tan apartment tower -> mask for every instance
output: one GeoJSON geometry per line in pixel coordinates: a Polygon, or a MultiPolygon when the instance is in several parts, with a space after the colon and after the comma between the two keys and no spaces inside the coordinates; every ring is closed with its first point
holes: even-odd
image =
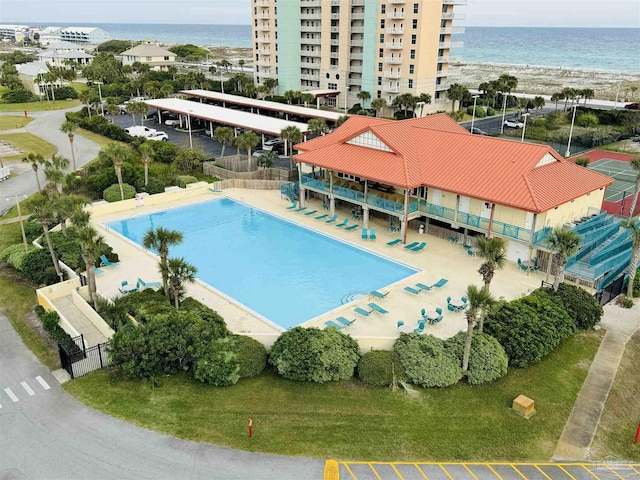
{"type": "Polygon", "coordinates": [[[467,4],[466,0],[252,0],[252,31],[255,83],[260,85],[268,78],[278,78],[278,93],[290,90],[306,91],[329,90],[340,92],[337,96],[326,98],[329,105],[344,109],[346,97],[348,107],[362,102],[357,96],[360,91],[368,91],[372,98],[383,98],[389,106],[399,94],[410,93],[416,96],[425,93],[431,95],[432,103],[416,111],[424,113],[447,109],[450,103],[445,95],[452,78],[457,73],[449,66],[455,59],[450,56],[451,49],[461,47],[461,42],[452,42],[452,35],[464,33],[464,29],[453,27],[454,20],[461,19],[462,15],[454,12],[454,7],[467,4]]]}

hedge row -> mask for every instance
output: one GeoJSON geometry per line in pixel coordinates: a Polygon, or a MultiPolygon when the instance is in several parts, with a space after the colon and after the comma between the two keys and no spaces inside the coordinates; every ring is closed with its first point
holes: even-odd
{"type": "Polygon", "coordinates": [[[117,125],[110,123],[106,118],[99,115],[93,115],[89,119],[86,107],[84,107],[80,112],[69,112],[65,114],[67,120],[77,124],[82,128],[114,140],[129,143],[133,142],[134,138],[126,133],[123,128],[117,125]]]}
{"type": "Polygon", "coordinates": [[[24,245],[20,243],[8,247],[0,253],[0,263],[6,263],[12,267],[22,276],[36,285],[48,285],[59,281],[52,259],[48,250],[30,247],[25,251],[24,245]]]}

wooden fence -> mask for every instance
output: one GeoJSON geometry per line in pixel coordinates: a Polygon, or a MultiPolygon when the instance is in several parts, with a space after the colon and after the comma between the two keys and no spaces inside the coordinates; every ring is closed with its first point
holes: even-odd
{"type": "MultiPolygon", "coordinates": [[[[297,170],[287,170],[275,168],[270,168],[255,170],[250,172],[242,171],[234,171],[217,166],[214,162],[205,162],[203,165],[203,172],[208,175],[217,177],[224,180],[229,179],[256,180],[274,180],[286,182],[297,180],[297,170]]],[[[245,171],[246,169],[246,158],[245,160],[245,171]]]]}
{"type": "MultiPolygon", "coordinates": [[[[205,162],[205,164],[210,163],[214,163],[220,166],[224,169],[234,172],[247,172],[247,155],[229,155],[216,160],[215,162],[205,162]]],[[[252,156],[250,162],[250,172],[254,171],[258,168],[257,163],[257,158],[252,156]]]]}

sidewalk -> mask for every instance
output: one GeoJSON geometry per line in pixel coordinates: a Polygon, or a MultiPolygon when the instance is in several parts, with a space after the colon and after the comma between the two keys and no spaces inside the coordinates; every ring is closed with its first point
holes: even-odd
{"type": "Polygon", "coordinates": [[[636,305],[631,309],[626,309],[619,307],[612,303],[605,306],[601,324],[603,328],[607,330],[605,336],[595,357],[562,433],[553,456],[553,460],[583,460],[588,457],[590,447],[595,436],[607,398],[625,349],[626,343],[636,330],[640,328],[640,302],[636,301],[636,305]]]}

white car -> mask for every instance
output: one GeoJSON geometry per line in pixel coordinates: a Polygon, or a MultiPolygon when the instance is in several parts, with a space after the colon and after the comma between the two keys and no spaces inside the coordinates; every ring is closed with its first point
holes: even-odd
{"type": "Polygon", "coordinates": [[[511,119],[509,120],[505,120],[504,124],[503,125],[504,127],[515,128],[524,128],[524,123],[516,119],[511,119]]]}
{"type": "Polygon", "coordinates": [[[157,133],[156,129],[151,129],[145,126],[130,126],[132,127],[125,128],[125,132],[130,135],[136,137],[148,137],[152,134],[157,133]]]}
{"type": "Polygon", "coordinates": [[[168,119],[163,123],[167,126],[169,126],[173,127],[178,126],[180,125],[180,121],[177,119],[168,119]]]}
{"type": "Polygon", "coordinates": [[[151,133],[145,137],[149,140],[164,141],[168,141],[168,136],[165,132],[158,131],[151,133]]]}

